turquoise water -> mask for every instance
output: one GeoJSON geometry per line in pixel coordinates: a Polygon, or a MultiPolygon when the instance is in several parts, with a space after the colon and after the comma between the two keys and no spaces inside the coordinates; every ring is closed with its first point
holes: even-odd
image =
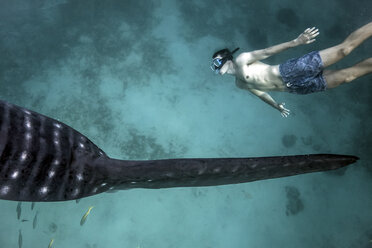
{"type": "MultiPolygon", "coordinates": [[[[320,247],[325,248],[372,247],[372,167],[371,162],[372,126],[372,75],[367,76],[329,91],[303,96],[284,93],[271,93],[278,102],[285,102],[292,113],[289,118],[282,118],[280,114],[249,93],[235,87],[233,78],[214,75],[209,68],[212,54],[218,49],[240,47],[242,51],[260,49],[296,38],[305,28],[315,26],[321,31],[315,43],[285,51],[264,61],[271,64],[279,64],[290,58],[338,44],[351,32],[371,20],[372,1],[329,0],[325,5],[320,0],[312,1],[209,1],[135,1],[9,0],[0,2],[0,98],[57,119],[73,127],[88,137],[111,157],[123,159],[151,159],[193,157],[240,157],[327,153],[352,154],[362,158],[359,162],[343,170],[218,187],[123,191],[86,198],[78,202],[38,203],[31,212],[30,203],[22,203],[21,223],[16,214],[17,202],[0,201],[0,248],[18,247],[18,229],[22,231],[23,247],[47,247],[50,240],[54,239],[53,247],[104,248],[138,247],[143,248],[185,248],[272,247],[301,248],[320,247]],[[80,226],[80,219],[90,206],[94,206],[85,224],[80,226]],[[35,230],[31,224],[37,210],[38,220],[35,230]]],[[[345,68],[371,56],[372,38],[331,68],[336,69],[345,68]]]]}

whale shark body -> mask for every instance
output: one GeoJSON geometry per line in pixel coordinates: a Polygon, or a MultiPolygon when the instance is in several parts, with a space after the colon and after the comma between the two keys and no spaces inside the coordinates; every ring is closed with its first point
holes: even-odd
{"type": "Polygon", "coordinates": [[[354,163],[358,158],[354,156],[329,154],[242,158],[194,158],[151,160],[119,160],[110,158],[98,147],[86,137],[64,123],[24,108],[0,100],[0,199],[18,201],[26,201],[39,202],[72,200],[90,196],[111,190],[139,188],[148,188],[152,189],[178,187],[209,186],[241,183],[253,181],[335,169],[354,163]]]}

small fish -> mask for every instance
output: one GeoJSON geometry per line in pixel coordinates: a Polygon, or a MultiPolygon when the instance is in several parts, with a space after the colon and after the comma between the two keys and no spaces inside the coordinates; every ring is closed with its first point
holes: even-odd
{"type": "Polygon", "coordinates": [[[49,242],[48,248],[51,248],[54,242],[54,239],[51,239],[50,244],[49,242]]]}
{"type": "Polygon", "coordinates": [[[38,211],[37,211],[34,217],[33,222],[33,229],[35,229],[37,224],[38,211]]]}
{"type": "Polygon", "coordinates": [[[17,219],[19,220],[21,216],[21,202],[18,202],[16,210],[17,214],[17,219]]]}
{"type": "Polygon", "coordinates": [[[83,216],[80,222],[81,227],[86,221],[87,217],[90,213],[90,212],[93,208],[93,206],[91,206],[83,216]]]}
{"type": "Polygon", "coordinates": [[[35,205],[35,202],[32,202],[31,206],[31,210],[33,210],[35,205]]]}
{"type": "Polygon", "coordinates": [[[26,219],[22,219],[21,222],[28,222],[30,220],[26,219]]]}
{"type": "Polygon", "coordinates": [[[23,240],[21,230],[19,230],[19,235],[18,240],[19,248],[23,248],[22,247],[23,240]]]}

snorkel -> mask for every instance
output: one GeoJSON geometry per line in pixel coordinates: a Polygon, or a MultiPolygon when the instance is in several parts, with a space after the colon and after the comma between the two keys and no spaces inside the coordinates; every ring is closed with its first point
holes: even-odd
{"type": "Polygon", "coordinates": [[[230,52],[230,50],[226,48],[219,51],[215,53],[212,57],[213,59],[210,67],[212,71],[214,71],[217,75],[220,71],[220,70],[227,61],[233,59],[233,54],[240,49],[239,47],[230,52]]]}

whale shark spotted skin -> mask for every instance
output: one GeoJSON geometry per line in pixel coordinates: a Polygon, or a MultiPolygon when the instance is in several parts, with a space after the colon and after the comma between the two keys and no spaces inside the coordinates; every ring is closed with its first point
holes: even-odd
{"type": "Polygon", "coordinates": [[[85,136],[63,123],[33,111],[0,100],[0,199],[18,201],[28,201],[37,202],[73,200],[117,189],[146,188],[156,189],[160,188],[206,186],[233,184],[253,181],[335,169],[354,163],[358,158],[354,156],[329,154],[320,154],[270,157],[236,158],[194,158],[151,160],[119,160],[110,158],[98,147],[85,136]]]}

